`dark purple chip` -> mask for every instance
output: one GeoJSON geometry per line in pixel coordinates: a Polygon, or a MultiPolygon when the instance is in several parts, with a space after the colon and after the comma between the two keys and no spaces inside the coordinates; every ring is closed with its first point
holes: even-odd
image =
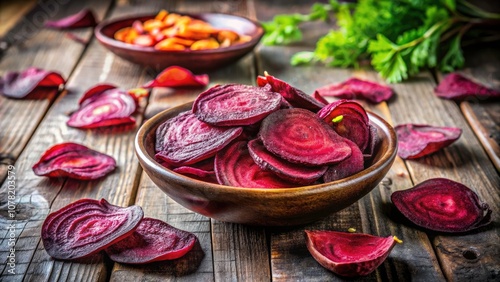
{"type": "Polygon", "coordinates": [[[105,251],[112,260],[119,263],[132,264],[142,264],[160,261],[177,259],[188,253],[193,247],[197,240],[196,236],[192,233],[172,227],[172,226],[160,220],[151,218],[143,218],[138,226],[132,234],[126,238],[108,247],[105,251]]]}
{"type": "Polygon", "coordinates": [[[270,75],[266,75],[265,77],[258,77],[257,81],[258,85],[262,85],[265,78],[269,85],[271,85],[273,91],[280,94],[294,107],[307,109],[311,111],[316,112],[322,108],[325,104],[317,100],[311,96],[296,88],[285,82],[270,75]]]}
{"type": "Polygon", "coordinates": [[[390,87],[376,83],[371,81],[363,80],[356,78],[350,78],[345,81],[340,83],[327,85],[320,88],[316,89],[315,93],[317,93],[321,96],[328,96],[340,98],[345,99],[353,99],[360,98],[369,101],[373,103],[378,103],[389,100],[393,95],[393,91],[390,87]]]}
{"type": "Polygon", "coordinates": [[[281,96],[277,93],[258,87],[245,85],[231,84],[226,85],[217,85],[201,93],[193,103],[192,111],[196,116],[200,120],[213,125],[222,126],[237,126],[255,124],[272,112],[277,110],[281,105],[281,96]]]}
{"type": "Polygon", "coordinates": [[[329,166],[328,169],[323,176],[324,183],[334,181],[345,178],[361,171],[364,169],[364,157],[358,146],[353,142],[349,140],[345,140],[349,145],[352,151],[351,156],[337,164],[329,166]]]}
{"type": "Polygon", "coordinates": [[[139,225],[143,217],[143,210],[140,206],[121,207],[109,204],[106,200],[81,199],[66,206],[48,215],[42,226],[41,235],[44,248],[50,256],[57,259],[72,260],[86,257],[96,253],[123,239],[132,234],[139,225]]]}
{"type": "Polygon", "coordinates": [[[67,142],[53,146],[45,152],[37,163],[33,166],[33,170],[36,175],[52,177],[66,177],[83,180],[89,180],[101,178],[112,171],[116,168],[116,161],[111,156],[98,152],[87,147],[76,143],[67,142]]]}
{"type": "Polygon", "coordinates": [[[404,159],[416,159],[436,152],[456,141],[461,135],[462,131],[460,128],[450,127],[439,127],[427,125],[409,124],[402,124],[395,127],[398,138],[398,156],[404,159]]]}
{"type": "Polygon", "coordinates": [[[492,211],[486,203],[482,203],[477,195],[471,189],[460,183],[444,178],[429,179],[409,189],[394,192],[391,196],[391,200],[397,208],[404,216],[417,225],[434,231],[451,232],[463,232],[475,229],[486,225],[491,222],[491,215],[492,211]]]}
{"type": "Polygon", "coordinates": [[[261,169],[254,161],[250,155],[246,140],[233,143],[216,154],[215,161],[215,170],[218,181],[222,185],[252,188],[285,188],[294,187],[298,185],[286,181],[280,178],[270,171],[261,169]]]}
{"type": "Polygon", "coordinates": [[[65,80],[58,72],[48,71],[34,67],[30,67],[25,70],[20,72],[8,72],[2,77],[0,77],[0,91],[5,97],[20,99],[25,97],[41,88],[52,88],[56,89],[65,84],[65,80]]]}
{"type": "Polygon", "coordinates": [[[458,73],[451,73],[444,78],[435,89],[435,92],[438,97],[446,99],[462,100],[468,97],[478,97],[483,99],[492,98],[500,98],[500,91],[488,88],[467,78],[463,76],[458,73]]]}
{"type": "Polygon", "coordinates": [[[59,29],[73,29],[78,28],[93,27],[97,25],[97,22],[93,12],[89,9],[84,9],[79,12],[61,19],[52,21],[46,21],[44,25],[45,27],[59,29]]]}
{"type": "Polygon", "coordinates": [[[312,183],[319,179],[324,174],[327,169],[327,166],[310,167],[296,165],[298,164],[291,163],[271,153],[265,148],[260,139],[255,139],[248,142],[248,146],[249,152],[254,161],[263,169],[272,171],[279,177],[291,182],[303,185],[307,185],[312,183]]]}
{"type": "Polygon", "coordinates": [[[199,120],[191,111],[186,111],[168,120],[157,128],[156,135],[156,157],[172,165],[177,166],[189,165],[214,156],[216,152],[223,148],[242,133],[243,129],[240,127],[224,127],[214,126],[199,120]]]}
{"type": "Polygon", "coordinates": [[[311,111],[299,108],[279,110],[271,114],[263,120],[259,134],[261,140],[268,151],[290,162],[312,166],[321,166],[338,163],[350,156],[351,152],[349,145],[326,123],[311,111]]]}

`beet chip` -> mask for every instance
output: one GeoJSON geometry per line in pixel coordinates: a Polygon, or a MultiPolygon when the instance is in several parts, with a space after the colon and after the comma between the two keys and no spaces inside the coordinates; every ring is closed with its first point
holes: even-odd
{"type": "Polygon", "coordinates": [[[231,126],[250,125],[258,122],[281,106],[282,101],[281,96],[277,93],[269,91],[263,88],[245,85],[228,84],[226,85],[217,85],[201,93],[193,103],[192,111],[196,116],[200,120],[213,125],[224,126],[231,126]]]}
{"type": "Polygon", "coordinates": [[[278,177],[273,172],[261,169],[254,161],[250,155],[246,141],[238,141],[240,142],[235,142],[217,153],[215,159],[215,170],[217,179],[221,185],[251,188],[287,188],[297,186],[278,177]]]}
{"type": "Polygon", "coordinates": [[[265,148],[260,139],[254,139],[249,142],[248,145],[249,152],[254,161],[264,170],[269,170],[273,172],[281,178],[291,182],[303,185],[311,184],[320,178],[324,174],[327,169],[327,166],[310,167],[301,166],[297,166],[297,164],[291,163],[271,153],[265,148]]]}
{"type": "Polygon", "coordinates": [[[142,86],[143,88],[164,87],[203,87],[209,84],[209,78],[207,74],[195,75],[187,69],[177,66],[172,66],[165,69],[157,75],[155,79],[146,83],[146,84],[142,86]]]}
{"type": "Polygon", "coordinates": [[[363,80],[356,78],[352,78],[340,83],[327,85],[320,88],[316,89],[315,93],[317,93],[322,96],[329,96],[346,99],[354,99],[358,98],[364,99],[373,103],[378,103],[389,100],[393,95],[393,91],[390,87],[379,84],[371,81],[363,80]]]}
{"type": "Polygon", "coordinates": [[[197,119],[195,115],[191,112],[183,112],[159,126],[156,132],[156,157],[172,165],[178,166],[189,165],[213,156],[218,151],[240,135],[243,130],[241,127],[221,127],[213,126],[197,119]]]}
{"type": "Polygon", "coordinates": [[[59,73],[45,70],[34,67],[30,67],[21,72],[8,72],[2,77],[0,77],[0,92],[7,97],[21,99],[34,92],[42,87],[57,89],[61,85],[65,84],[65,80],[59,73]]]}
{"type": "Polygon", "coordinates": [[[270,75],[269,76],[266,72],[265,77],[259,76],[257,79],[257,84],[261,87],[265,86],[264,82],[267,82],[271,87],[273,91],[280,94],[294,107],[307,109],[316,112],[322,108],[325,104],[321,102],[309,95],[285,82],[270,75]]]}
{"type": "Polygon", "coordinates": [[[348,144],[329,126],[324,122],[315,114],[308,110],[297,108],[279,110],[271,114],[262,121],[261,127],[259,134],[262,141],[267,150],[276,155],[290,162],[313,166],[320,166],[334,164],[339,162],[347,158],[351,155],[351,150],[348,144]]]}
{"type": "Polygon", "coordinates": [[[451,232],[464,232],[484,226],[491,222],[491,215],[492,211],[486,203],[482,203],[474,192],[463,184],[444,178],[433,178],[425,181],[409,189],[395,192],[391,194],[391,200],[397,208],[404,216],[417,225],[434,231],[451,232]]]}
{"type": "Polygon", "coordinates": [[[56,145],[52,147],[44,153],[39,161],[33,166],[33,170],[36,175],[52,177],[66,177],[83,180],[90,180],[99,178],[104,176],[112,171],[116,168],[116,162],[111,156],[101,153],[79,144],[68,142],[56,145]]]}
{"type": "Polygon", "coordinates": [[[398,139],[398,155],[404,159],[414,159],[429,155],[440,150],[441,149],[448,146],[457,140],[461,135],[462,131],[460,128],[450,127],[438,127],[427,125],[407,124],[403,124],[395,127],[398,139]]]}
{"type": "Polygon", "coordinates": [[[81,199],[66,206],[48,215],[42,226],[41,235],[44,247],[48,254],[55,259],[72,260],[82,258],[96,253],[123,239],[132,234],[139,224],[143,216],[143,210],[140,206],[120,207],[110,204],[105,200],[81,199]]]}
{"type": "Polygon", "coordinates": [[[45,22],[44,26],[49,28],[62,29],[73,29],[78,28],[93,27],[97,25],[97,22],[93,12],[89,9],[84,9],[80,11],[80,12],[58,20],[45,22]]]}
{"type": "Polygon", "coordinates": [[[134,264],[143,264],[158,261],[178,259],[183,256],[191,250],[195,244],[197,239],[195,235],[189,232],[178,229],[160,220],[151,218],[143,218],[139,225],[131,235],[124,239],[108,247],[105,251],[112,260],[119,263],[134,264]]]}
{"type": "Polygon", "coordinates": [[[307,248],[315,260],[321,265],[327,269],[339,275],[346,277],[355,277],[368,275],[383,263],[397,242],[402,242],[394,236],[381,237],[365,234],[321,230],[315,231],[306,230],[307,242],[307,248]]]}
{"type": "Polygon", "coordinates": [[[352,141],[363,151],[367,148],[370,141],[370,131],[368,115],[362,106],[355,101],[342,99],[329,104],[322,108],[317,114],[322,119],[336,131],[339,135],[352,141]]]}
{"type": "Polygon", "coordinates": [[[80,100],[80,108],[72,114],[70,118],[67,122],[67,126],[86,129],[118,125],[131,124],[135,124],[135,120],[131,115],[137,110],[137,103],[135,99],[125,91],[115,88],[113,86],[105,84],[101,84],[95,86],[87,91],[80,100]]]}
{"type": "Polygon", "coordinates": [[[438,97],[446,99],[451,99],[460,100],[469,97],[494,98],[500,98],[500,91],[488,88],[469,79],[463,76],[458,73],[451,73],[444,78],[435,89],[435,93],[438,97]]]}
{"type": "Polygon", "coordinates": [[[330,166],[323,176],[324,183],[341,179],[352,175],[363,170],[364,168],[364,157],[358,146],[353,142],[349,140],[344,140],[350,147],[352,151],[351,156],[335,165],[330,166]]]}

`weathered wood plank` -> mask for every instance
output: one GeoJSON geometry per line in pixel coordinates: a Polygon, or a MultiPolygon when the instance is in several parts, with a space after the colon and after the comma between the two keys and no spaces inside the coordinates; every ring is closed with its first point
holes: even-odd
{"type": "MultiPolygon", "coordinates": [[[[133,148],[133,141],[137,127],[117,127],[94,130],[82,130],[66,127],[67,113],[77,107],[79,98],[85,90],[97,83],[106,82],[116,84],[123,88],[137,87],[146,81],[143,68],[117,58],[105,49],[96,41],[92,41],[69,81],[67,87],[70,91],[61,94],[38,127],[29,143],[15,164],[19,172],[17,181],[20,193],[16,201],[20,217],[15,219],[19,225],[16,247],[18,257],[17,276],[5,276],[13,281],[28,280],[105,280],[108,275],[107,262],[103,256],[97,256],[84,263],[55,261],[47,255],[40,241],[40,227],[47,214],[71,202],[85,197],[98,199],[105,198],[113,204],[124,206],[132,204],[135,196],[140,174],[140,170],[133,148]],[[117,160],[118,167],[115,172],[102,179],[94,181],[77,181],[61,179],[51,180],[33,175],[31,167],[48,147],[64,141],[74,141],[111,155],[117,160]],[[30,215],[23,210],[37,210],[30,215]]],[[[141,12],[142,4],[118,9],[113,15],[141,12]]],[[[142,121],[139,113],[137,125],[142,121]]],[[[2,271],[7,271],[4,263],[2,271]]]]}
{"type": "MultiPolygon", "coordinates": [[[[99,1],[78,1],[69,5],[62,5],[55,1],[51,2],[50,7],[45,7],[46,2],[41,2],[37,5],[42,5],[36,12],[27,14],[22,20],[22,27],[13,38],[26,38],[18,44],[9,48],[0,61],[0,76],[9,71],[16,71],[25,69],[30,66],[34,66],[49,70],[59,71],[66,79],[70,75],[84,50],[85,46],[66,37],[64,31],[51,30],[41,28],[37,33],[35,27],[43,24],[43,20],[51,18],[59,18],[76,12],[85,7],[93,7],[99,20],[103,17],[110,4],[111,0],[99,1]]],[[[57,95],[57,90],[47,91],[45,99],[13,100],[0,95],[0,116],[9,117],[0,119],[0,163],[12,163],[16,160],[57,95]]],[[[87,41],[93,34],[91,27],[74,32],[87,41]]],[[[5,175],[0,173],[0,182],[4,179],[5,175]]]]}
{"type": "MultiPolygon", "coordinates": [[[[147,175],[143,173],[136,203],[141,205],[150,216],[164,220],[179,228],[195,233],[200,241],[201,250],[204,254],[201,263],[196,262],[192,264],[196,268],[182,270],[182,264],[174,268],[181,273],[174,273],[173,268],[176,263],[166,264],[157,270],[148,267],[140,269],[120,264],[115,264],[111,277],[111,281],[153,281],[160,277],[164,280],[199,281],[232,281],[236,280],[251,281],[262,281],[270,279],[269,256],[264,230],[260,228],[250,228],[243,226],[214,221],[183,208],[165,195],[150,179],[147,175]]],[[[150,117],[162,110],[176,106],[193,100],[203,89],[175,89],[159,88],[152,92],[145,114],[146,118],[150,117]]],[[[232,83],[252,84],[255,76],[253,69],[253,56],[249,55],[232,65],[209,73],[210,85],[232,83]]],[[[173,10],[181,12],[221,12],[237,14],[252,17],[252,10],[246,7],[251,4],[246,1],[209,2],[203,1],[181,1],[178,6],[173,4],[173,10]]]]}
{"type": "MultiPolygon", "coordinates": [[[[500,172],[500,104],[498,101],[486,100],[481,100],[478,98],[472,98],[460,103],[461,110],[488,155],[498,171],[500,172]]],[[[499,46],[494,44],[487,46],[476,46],[465,49],[466,66],[462,72],[467,76],[491,88],[500,90],[500,79],[498,63],[500,60],[500,55],[497,50],[499,46]]]]}
{"type": "MultiPolygon", "coordinates": [[[[420,123],[441,126],[453,126],[463,128],[463,133],[460,139],[449,147],[428,157],[406,161],[412,180],[416,184],[428,179],[436,177],[445,177],[462,183],[474,190],[478,195],[492,207],[494,223],[498,221],[500,179],[495,169],[462,115],[458,107],[454,102],[440,99],[435,96],[433,92],[435,85],[431,78],[425,74],[407,82],[393,85],[398,95],[394,102],[389,104],[393,119],[395,124],[410,123],[420,123]]],[[[497,228],[494,224],[477,232],[461,236],[454,236],[438,235],[432,240],[445,275],[448,280],[466,280],[477,279],[483,281],[489,281],[500,273],[499,252],[500,248],[497,228]],[[472,247],[478,258],[469,259],[466,255],[472,247]]]]}
{"type": "MultiPolygon", "coordinates": [[[[395,235],[402,239],[404,243],[395,247],[386,262],[370,275],[360,279],[364,281],[398,281],[410,279],[415,280],[444,281],[444,277],[440,269],[430,241],[425,233],[399,224],[393,217],[390,200],[390,194],[394,191],[409,188],[412,184],[405,164],[398,158],[395,163],[381,184],[355,204],[314,224],[304,226],[296,230],[272,233],[271,238],[272,268],[273,280],[280,281],[298,281],[307,277],[308,281],[343,280],[318,265],[310,255],[305,246],[303,229],[323,229],[345,231],[352,226],[359,232],[382,236],[395,235]]],[[[294,52],[305,50],[311,50],[318,37],[326,33],[330,26],[318,23],[305,27],[304,41],[288,48],[266,46],[259,49],[258,55],[260,68],[259,72],[266,71],[298,87],[308,93],[312,93],[317,87],[327,84],[342,81],[353,75],[360,77],[367,77],[366,72],[346,69],[330,69],[322,66],[302,67],[292,68],[289,64],[289,59],[294,52]]],[[[259,19],[268,20],[273,14],[308,11],[310,4],[304,1],[302,6],[292,6],[296,9],[284,10],[277,5],[259,3],[258,14],[259,19]]],[[[391,116],[386,103],[376,106],[364,104],[369,109],[391,122],[391,116]]]]}
{"type": "Polygon", "coordinates": [[[7,31],[11,29],[15,23],[19,21],[24,15],[26,13],[37,3],[33,0],[29,0],[27,1],[8,1],[10,2],[4,1],[0,1],[0,37],[4,35],[7,31]]]}

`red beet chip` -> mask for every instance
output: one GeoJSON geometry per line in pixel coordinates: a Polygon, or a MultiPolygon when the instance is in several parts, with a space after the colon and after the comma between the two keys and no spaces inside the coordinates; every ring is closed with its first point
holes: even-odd
{"type": "Polygon", "coordinates": [[[366,148],[363,152],[364,159],[366,160],[371,158],[375,152],[375,149],[379,141],[379,139],[376,127],[370,124],[369,127],[370,135],[368,144],[366,148]]]}
{"type": "Polygon", "coordinates": [[[116,168],[116,163],[113,157],[88,148],[89,147],[74,143],[69,142],[56,145],[52,147],[45,152],[37,163],[33,166],[33,170],[36,175],[52,177],[66,177],[83,180],[90,180],[99,178],[104,176],[112,171],[116,168]]]}
{"type": "Polygon", "coordinates": [[[401,213],[412,222],[417,225],[430,230],[446,232],[466,232],[486,225],[491,222],[491,215],[492,211],[486,203],[482,203],[476,193],[464,185],[460,183],[444,178],[433,178],[425,181],[409,189],[395,192],[391,194],[391,199],[394,204],[401,213]]]}
{"type": "Polygon", "coordinates": [[[49,28],[62,29],[73,29],[78,28],[93,27],[97,25],[97,22],[93,12],[89,9],[84,9],[80,11],[80,12],[58,20],[45,22],[44,26],[49,28]]]}
{"type": "Polygon", "coordinates": [[[65,80],[59,73],[45,70],[34,67],[30,67],[25,70],[20,72],[8,72],[2,77],[0,77],[0,92],[7,97],[20,99],[25,97],[42,87],[51,88],[57,88],[61,85],[65,84],[65,80]]]}
{"type": "Polygon", "coordinates": [[[129,124],[135,124],[135,120],[131,115],[136,111],[137,107],[136,100],[126,92],[122,90],[114,88],[106,89],[111,85],[98,85],[86,92],[80,101],[80,108],[72,114],[67,122],[67,125],[72,127],[85,129],[102,127],[129,124]]]}
{"type": "Polygon", "coordinates": [[[438,97],[446,99],[450,99],[459,100],[464,99],[468,97],[480,97],[484,99],[489,98],[500,98],[500,91],[488,88],[469,79],[457,73],[451,73],[444,78],[435,89],[435,93],[438,97]]]}
{"type": "Polygon", "coordinates": [[[373,103],[378,103],[389,100],[393,95],[393,91],[390,87],[376,83],[371,81],[363,80],[356,78],[350,78],[345,81],[340,83],[327,85],[317,89],[315,92],[322,96],[328,96],[346,99],[363,99],[369,101],[373,103]]]}
{"type": "Polygon", "coordinates": [[[272,153],[290,162],[295,163],[313,166],[320,166],[338,163],[351,155],[351,150],[348,144],[329,126],[324,122],[315,114],[308,110],[297,108],[279,110],[271,114],[262,121],[261,127],[259,135],[266,149],[272,153]]]}
{"type": "Polygon", "coordinates": [[[132,234],[139,224],[143,216],[143,210],[140,206],[121,207],[109,204],[106,200],[81,199],[66,206],[48,215],[42,226],[41,235],[44,247],[48,254],[53,258],[65,260],[72,260],[82,258],[96,253],[123,239],[132,234]]]}
{"type": "Polygon", "coordinates": [[[364,157],[358,146],[353,142],[349,140],[344,140],[350,147],[352,151],[351,155],[346,159],[334,165],[329,166],[327,171],[323,174],[323,179],[325,183],[345,178],[363,170],[364,168],[364,157]]]}
{"type": "Polygon", "coordinates": [[[370,140],[370,132],[368,115],[362,106],[358,103],[354,101],[342,99],[329,104],[322,108],[317,114],[322,119],[336,131],[339,135],[353,141],[363,152],[367,147],[370,140]]]}
{"type": "Polygon", "coordinates": [[[273,91],[278,93],[282,95],[291,105],[295,107],[307,109],[316,112],[322,108],[325,104],[315,99],[311,96],[296,88],[285,82],[270,75],[266,74],[264,78],[260,76],[257,79],[257,84],[262,87],[265,78],[269,85],[271,85],[273,91]]]}
{"type": "Polygon", "coordinates": [[[172,165],[178,166],[189,165],[208,158],[214,156],[216,152],[223,148],[242,133],[243,129],[240,127],[219,127],[211,125],[199,120],[192,112],[183,112],[159,126],[156,132],[156,142],[155,147],[157,152],[156,157],[172,165]]]}
{"type": "Polygon", "coordinates": [[[461,135],[462,131],[460,128],[450,127],[439,127],[427,125],[407,124],[404,124],[394,127],[398,138],[398,155],[404,159],[414,159],[429,155],[440,150],[441,149],[448,146],[457,140],[461,135]]]}
{"type": "Polygon", "coordinates": [[[325,105],[329,104],[329,102],[316,90],[313,94],[313,98],[314,98],[325,105]]]}
{"type": "Polygon", "coordinates": [[[312,231],[306,230],[307,242],[306,242],[308,250],[316,261],[325,268],[341,276],[350,277],[364,276],[369,274],[382,264],[389,254],[396,243],[401,241],[394,236],[380,237],[367,234],[351,233],[332,231],[312,231]]]}
{"type": "Polygon", "coordinates": [[[143,88],[164,87],[203,87],[209,84],[209,78],[207,74],[195,75],[187,69],[177,66],[172,66],[165,69],[157,75],[155,79],[146,83],[146,84],[142,86],[143,88]]]}
{"type": "Polygon", "coordinates": [[[191,250],[195,244],[197,239],[195,235],[189,232],[178,229],[160,220],[151,218],[143,218],[137,228],[131,235],[107,248],[106,252],[112,260],[119,263],[134,264],[143,264],[152,262],[177,259],[183,256],[191,250]]]}
{"type": "Polygon", "coordinates": [[[213,125],[224,126],[231,126],[250,125],[258,122],[281,106],[282,99],[279,94],[259,87],[235,84],[228,84],[226,85],[217,85],[201,93],[193,103],[192,111],[196,116],[200,120],[213,125]]]}
{"type": "Polygon", "coordinates": [[[216,154],[215,159],[215,171],[219,184],[223,185],[240,187],[255,188],[287,188],[297,186],[294,184],[286,181],[276,176],[273,172],[261,169],[254,161],[250,155],[246,140],[233,143],[216,154]]]}
{"type": "Polygon", "coordinates": [[[255,163],[264,170],[269,170],[273,172],[281,178],[291,182],[303,185],[311,184],[320,178],[324,174],[327,169],[327,166],[310,167],[302,166],[297,166],[297,164],[291,163],[271,153],[265,148],[260,139],[255,139],[248,142],[248,146],[249,152],[255,163]]]}

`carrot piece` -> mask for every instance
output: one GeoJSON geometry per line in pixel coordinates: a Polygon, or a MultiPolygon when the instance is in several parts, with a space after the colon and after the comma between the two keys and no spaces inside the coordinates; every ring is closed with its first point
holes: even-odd
{"type": "Polygon", "coordinates": [[[129,32],[126,35],[124,39],[124,42],[132,44],[135,39],[139,34],[135,29],[131,28],[129,32]]]}
{"type": "Polygon", "coordinates": [[[215,39],[211,38],[207,39],[199,40],[193,43],[190,48],[192,50],[201,50],[214,49],[219,48],[219,44],[215,39]]]}
{"type": "Polygon", "coordinates": [[[158,50],[184,50],[187,48],[183,45],[175,42],[175,39],[171,38],[167,38],[155,44],[154,48],[158,50]]]}
{"type": "Polygon", "coordinates": [[[151,20],[146,20],[143,24],[144,30],[148,32],[150,32],[155,29],[162,29],[165,25],[163,22],[155,19],[149,19],[151,20]]]}
{"type": "Polygon", "coordinates": [[[228,30],[220,30],[217,35],[217,39],[219,42],[223,42],[227,40],[231,43],[232,43],[238,40],[239,39],[239,35],[236,32],[228,30]]]}
{"type": "Polygon", "coordinates": [[[129,27],[125,27],[117,31],[114,35],[114,39],[121,41],[125,41],[125,39],[128,34],[131,30],[133,28],[129,27]]]}
{"type": "Polygon", "coordinates": [[[169,13],[165,10],[163,9],[155,16],[155,20],[164,21],[168,14],[169,13]]]}

